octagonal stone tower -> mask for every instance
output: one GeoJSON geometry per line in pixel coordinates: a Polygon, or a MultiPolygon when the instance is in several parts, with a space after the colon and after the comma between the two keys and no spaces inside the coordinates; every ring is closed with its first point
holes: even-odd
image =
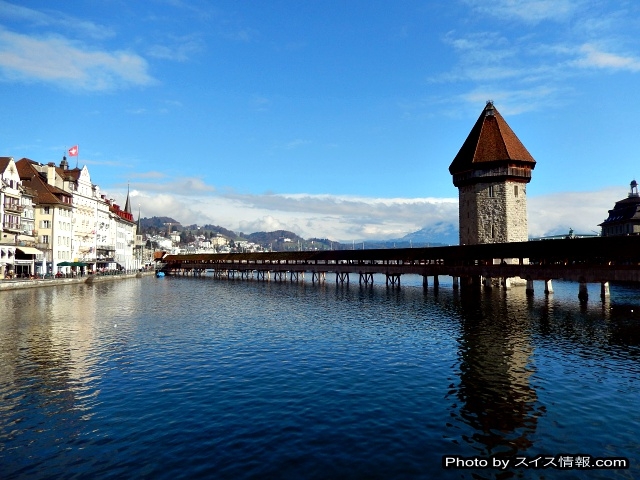
{"type": "Polygon", "coordinates": [[[459,237],[461,245],[525,241],[528,241],[528,230],[526,192],[526,185],[531,179],[531,173],[535,166],[536,162],[494,106],[492,101],[488,101],[484,109],[449,168],[454,184],[459,190],[459,237]]]}

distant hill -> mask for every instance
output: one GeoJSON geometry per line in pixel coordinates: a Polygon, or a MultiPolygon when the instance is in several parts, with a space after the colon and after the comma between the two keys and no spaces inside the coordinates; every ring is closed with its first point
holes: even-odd
{"type": "Polygon", "coordinates": [[[292,243],[304,242],[304,239],[292,232],[283,230],[278,230],[271,232],[257,232],[249,234],[240,233],[242,236],[248,240],[254,243],[266,246],[273,243],[284,243],[285,239],[289,239],[292,243]]]}
{"type": "Polygon", "coordinates": [[[242,235],[217,225],[206,224],[206,225],[198,227],[197,225],[191,225],[184,228],[186,230],[206,232],[210,232],[221,235],[230,239],[243,239],[242,235]]]}
{"type": "Polygon", "coordinates": [[[449,223],[441,222],[436,224],[408,234],[400,238],[388,240],[369,240],[353,243],[342,243],[325,238],[313,238],[305,239],[293,232],[285,230],[280,230],[269,232],[256,232],[247,234],[242,232],[235,232],[217,225],[207,224],[201,227],[195,224],[184,226],[171,217],[140,218],[142,233],[165,235],[170,225],[172,231],[182,232],[182,241],[186,242],[193,241],[194,235],[203,234],[208,237],[218,234],[234,241],[246,240],[277,251],[304,249],[305,250],[335,250],[368,249],[413,248],[448,245],[457,245],[459,240],[457,227],[449,223]]]}
{"type": "Polygon", "coordinates": [[[170,223],[171,230],[177,230],[182,225],[178,221],[170,217],[154,217],[148,218],[140,218],[140,225],[142,233],[159,234],[166,233],[170,223]]]}

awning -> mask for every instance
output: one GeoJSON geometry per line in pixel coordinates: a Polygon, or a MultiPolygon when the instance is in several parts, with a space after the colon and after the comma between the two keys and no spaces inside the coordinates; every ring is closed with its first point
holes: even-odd
{"type": "Polygon", "coordinates": [[[70,266],[74,264],[71,262],[64,261],[57,264],[58,267],[66,266],[70,266]]]}
{"type": "Polygon", "coordinates": [[[41,255],[44,253],[36,248],[30,247],[29,247],[20,246],[15,248],[25,254],[32,255],[41,255]]]}

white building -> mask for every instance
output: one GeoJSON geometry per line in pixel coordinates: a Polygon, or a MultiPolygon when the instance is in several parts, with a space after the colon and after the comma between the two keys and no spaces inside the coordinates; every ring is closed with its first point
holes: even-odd
{"type": "Polygon", "coordinates": [[[57,264],[64,262],[70,262],[72,258],[72,225],[73,199],[72,195],[56,185],[55,168],[48,168],[52,165],[45,166],[23,157],[16,165],[22,184],[33,192],[33,199],[35,203],[34,212],[36,247],[45,254],[47,273],[54,273],[58,271],[57,264]]]}
{"type": "Polygon", "coordinates": [[[28,179],[34,191],[37,205],[35,218],[40,244],[48,252],[49,271],[55,273],[59,270],[67,274],[70,270],[68,266],[58,268],[58,264],[77,264],[70,266],[93,271],[100,269],[138,269],[140,261],[136,261],[134,254],[136,227],[130,210],[128,194],[125,210],[121,210],[114,200],[101,195],[99,187],[91,182],[91,178],[87,167],[70,169],[65,156],[59,167],[52,163],[45,165],[26,159],[22,159],[23,166],[20,175],[24,181],[28,179]]]}

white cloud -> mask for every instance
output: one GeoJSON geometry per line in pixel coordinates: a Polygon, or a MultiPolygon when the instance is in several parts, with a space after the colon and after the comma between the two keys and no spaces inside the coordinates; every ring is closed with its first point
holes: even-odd
{"type": "MultiPolygon", "coordinates": [[[[147,189],[149,185],[131,183],[133,204],[140,204],[143,217],[169,216],[184,224],[216,224],[234,231],[249,233],[260,231],[289,230],[305,238],[320,237],[342,242],[393,239],[425,228],[435,234],[440,230],[458,229],[458,201],[452,198],[378,198],[299,194],[260,194],[218,193],[212,186],[201,185],[204,195],[183,188],[181,195],[171,189],[163,188],[147,189]]],[[[529,235],[535,237],[567,233],[571,227],[577,233],[592,233],[601,231],[598,225],[604,220],[615,202],[626,196],[625,186],[618,186],[590,192],[566,192],[530,197],[528,201],[529,235]]],[[[126,197],[126,190],[122,190],[122,197],[126,197]]]]}
{"type": "Polygon", "coordinates": [[[574,0],[494,0],[489,2],[485,0],[465,0],[465,2],[478,12],[484,14],[511,20],[518,20],[527,23],[538,23],[545,20],[563,20],[569,18],[581,2],[574,0]]]}
{"type": "Polygon", "coordinates": [[[68,15],[59,11],[51,10],[39,11],[0,0],[0,18],[7,18],[14,22],[19,21],[24,21],[38,28],[47,27],[54,27],[59,30],[65,30],[73,32],[77,35],[83,37],[89,37],[97,39],[105,39],[113,36],[114,32],[109,28],[81,18],[68,15]]]}
{"type": "Polygon", "coordinates": [[[14,80],[39,81],[54,83],[64,87],[96,91],[107,90],[134,85],[148,85],[155,82],[149,74],[146,61],[134,53],[123,51],[107,52],[109,51],[92,50],[61,36],[52,36],[37,38],[0,29],[0,68],[5,77],[14,80]]]}
{"type": "Polygon", "coordinates": [[[608,215],[608,210],[612,209],[616,201],[620,200],[627,195],[623,187],[611,187],[589,192],[563,192],[528,198],[529,235],[535,237],[567,233],[571,227],[576,233],[592,233],[601,231],[599,225],[608,215]]]}
{"type": "Polygon", "coordinates": [[[579,49],[581,58],[573,62],[574,65],[586,68],[596,68],[614,70],[625,70],[633,72],[640,71],[640,59],[632,56],[624,56],[606,52],[591,44],[584,44],[579,49]]]}

